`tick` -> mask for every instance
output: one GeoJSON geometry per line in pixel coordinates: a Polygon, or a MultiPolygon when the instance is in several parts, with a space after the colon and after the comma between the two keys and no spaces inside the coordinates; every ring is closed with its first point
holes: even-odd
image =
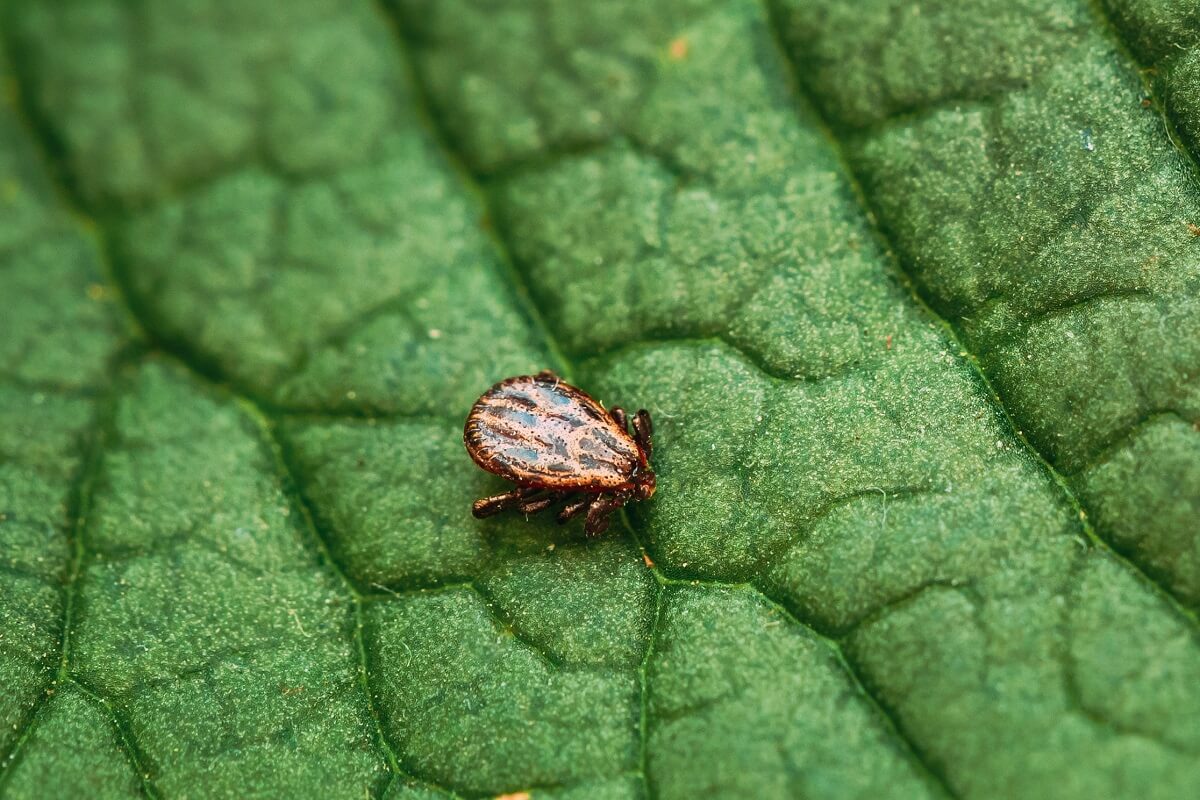
{"type": "Polygon", "coordinates": [[[632,435],[626,413],[618,407],[607,410],[587,393],[566,383],[549,370],[533,376],[512,377],[494,385],[476,401],[467,418],[463,437],[469,454],[481,468],[516,483],[514,490],[475,501],[471,512],[479,519],[513,508],[530,515],[563,503],[557,517],[560,524],[586,512],[584,532],[596,537],[607,529],[610,515],[630,500],[648,500],[655,492],[655,475],[649,463],[652,447],[652,426],[648,411],[640,409],[632,420],[632,435]]]}

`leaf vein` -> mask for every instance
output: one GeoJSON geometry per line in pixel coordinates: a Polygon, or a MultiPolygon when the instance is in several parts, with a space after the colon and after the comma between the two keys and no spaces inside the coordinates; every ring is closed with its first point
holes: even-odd
{"type": "Polygon", "coordinates": [[[1078,526],[1091,545],[1116,559],[1175,613],[1190,624],[1193,634],[1200,637],[1200,620],[1168,587],[1152,578],[1142,567],[1114,551],[1110,543],[1097,534],[1077,493],[1068,481],[1029,440],[1016,424],[1002,398],[984,371],[977,355],[967,347],[959,330],[948,320],[936,312],[919,288],[896,250],[876,208],[867,195],[860,179],[831,125],[783,43],[777,2],[765,0],[770,27],[781,57],[789,67],[790,81],[799,101],[809,108],[838,163],[895,276],[908,291],[912,300],[923,314],[941,328],[948,343],[963,361],[983,391],[988,402],[994,409],[1007,432],[1035,462],[1051,482],[1056,485],[1076,516],[1078,526]]]}

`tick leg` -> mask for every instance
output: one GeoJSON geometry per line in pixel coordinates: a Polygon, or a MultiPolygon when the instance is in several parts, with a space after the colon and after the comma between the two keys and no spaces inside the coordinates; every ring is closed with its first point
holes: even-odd
{"type": "Polygon", "coordinates": [[[535,514],[549,508],[554,502],[560,498],[560,493],[551,493],[541,497],[525,499],[518,503],[517,507],[520,512],[527,515],[531,514],[535,514]]]}
{"type": "Polygon", "coordinates": [[[589,508],[584,528],[585,534],[591,537],[598,536],[607,530],[611,513],[624,504],[624,498],[618,495],[606,495],[600,494],[589,508]]]}
{"type": "Polygon", "coordinates": [[[521,489],[515,489],[508,492],[477,500],[473,503],[472,512],[476,518],[483,518],[491,516],[517,504],[527,494],[527,490],[521,489]]]}
{"type": "Polygon", "coordinates": [[[595,495],[585,494],[572,500],[566,504],[556,517],[559,524],[563,524],[589,508],[596,499],[595,495]]]}
{"type": "Polygon", "coordinates": [[[628,421],[626,412],[620,406],[615,406],[609,409],[609,414],[623,431],[628,432],[628,421]]]}
{"type": "Polygon", "coordinates": [[[648,456],[652,453],[652,445],[653,427],[649,413],[644,408],[638,411],[633,420],[633,426],[635,435],[635,439],[648,456]]]}
{"type": "Polygon", "coordinates": [[[485,518],[518,505],[529,496],[541,490],[535,488],[525,487],[515,489],[505,493],[479,499],[473,503],[472,512],[476,518],[485,518]]]}

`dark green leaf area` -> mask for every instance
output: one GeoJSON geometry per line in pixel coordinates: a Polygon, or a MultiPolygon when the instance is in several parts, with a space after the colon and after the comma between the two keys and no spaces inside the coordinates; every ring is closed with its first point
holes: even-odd
{"type": "Polygon", "coordinates": [[[102,701],[77,685],[68,684],[56,692],[40,711],[38,721],[24,747],[24,757],[10,770],[5,789],[15,797],[44,797],[49,789],[64,796],[87,797],[102,800],[143,797],[143,784],[134,764],[127,759],[120,732],[102,701]]]}
{"type": "Polygon", "coordinates": [[[835,648],[749,590],[667,589],[658,638],[649,663],[650,710],[656,722],[650,730],[650,766],[666,797],[727,796],[784,796],[797,793],[859,797],[878,795],[912,798],[937,797],[936,790],[900,746],[866,696],[847,674],[835,648]],[[746,631],[755,632],[748,645],[746,631]]]}
{"type": "MultiPolygon", "coordinates": [[[[1127,476],[1132,495],[1143,498],[1200,495],[1200,463],[1174,454],[1194,450],[1200,407],[1196,366],[1200,359],[1200,209],[1196,188],[1195,125],[1186,119],[1196,84],[1184,65],[1195,42],[1194,13],[1181,4],[1113,2],[1114,20],[1101,19],[1091,4],[1067,0],[1044,5],[1009,28],[984,23],[1014,12],[1009,3],[931,3],[919,10],[883,0],[869,4],[868,19],[890,18],[915,36],[911,42],[854,20],[837,3],[779,4],[780,33],[796,63],[820,65],[820,71],[798,71],[804,89],[826,113],[866,199],[922,296],[955,326],[984,369],[1022,436],[1085,496],[1103,465],[1133,446],[1156,466],[1127,476]],[[1180,62],[1179,73],[1162,68],[1160,98],[1123,54],[1129,44],[1147,61],[1180,62]],[[961,69],[928,76],[921,64],[960,61],[961,69]],[[841,118],[837,109],[859,105],[876,109],[868,118],[841,118]],[[938,33],[951,27],[971,30],[970,46],[938,33]],[[888,59],[847,58],[841,54],[868,52],[884,46],[888,59]],[[1172,416],[1183,422],[1142,434],[1141,427],[1172,416]],[[879,90],[907,98],[895,108],[877,102],[879,90]]],[[[1194,608],[1197,596],[1195,539],[1164,520],[1101,512],[1096,531],[1194,608]]]]}
{"type": "Polygon", "coordinates": [[[197,797],[560,798],[1194,797],[1200,784],[1200,435],[1200,197],[1197,20],[1192,4],[1145,0],[493,2],[489,0],[198,0],[186,4],[83,0],[65,4],[8,1],[0,22],[0,796],[197,797]],[[658,494],[626,508],[599,540],[545,516],[472,519],[471,500],[509,487],[471,463],[460,438],[470,404],[497,379],[551,367],[610,406],[653,413],[658,494]]]}
{"type": "Polygon", "coordinates": [[[232,399],[215,395],[175,368],[151,362],[131,373],[117,403],[112,439],[101,464],[90,515],[71,667],[80,680],[113,700],[150,765],[162,792],[183,795],[200,783],[212,794],[296,792],[355,797],[375,783],[385,769],[361,695],[359,654],[353,644],[354,599],[318,557],[282,487],[259,421],[232,399]]]}
{"type": "MultiPolygon", "coordinates": [[[[10,108],[0,105],[0,295],[4,305],[0,336],[0,687],[0,770],[8,764],[62,670],[69,583],[75,568],[76,521],[88,483],[111,359],[124,338],[93,246],[83,229],[59,206],[53,187],[40,170],[37,154],[10,108]]],[[[9,77],[0,66],[0,81],[9,77]]],[[[64,710],[55,715],[62,725],[64,710]]]]}
{"type": "Polygon", "coordinates": [[[452,589],[369,606],[368,639],[377,646],[382,706],[387,724],[402,751],[422,772],[480,793],[505,785],[567,784],[618,774],[636,767],[639,702],[638,680],[632,670],[563,668],[496,622],[477,593],[464,589],[452,589]]]}

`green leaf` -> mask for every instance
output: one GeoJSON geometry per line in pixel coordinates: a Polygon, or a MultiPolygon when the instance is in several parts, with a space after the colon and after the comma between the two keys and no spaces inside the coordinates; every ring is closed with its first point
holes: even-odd
{"type": "Polygon", "coordinates": [[[0,365],[0,796],[471,798],[513,793],[552,798],[1190,797],[1200,791],[1200,33],[1193,5],[1153,0],[767,0],[499,4],[477,0],[201,0],[191,3],[6,2],[0,20],[0,296],[6,299],[0,365]],[[551,366],[604,401],[653,412],[659,489],[594,542],[544,519],[470,518],[469,502],[504,485],[469,462],[459,436],[469,404],[496,379],[551,366]]]}

